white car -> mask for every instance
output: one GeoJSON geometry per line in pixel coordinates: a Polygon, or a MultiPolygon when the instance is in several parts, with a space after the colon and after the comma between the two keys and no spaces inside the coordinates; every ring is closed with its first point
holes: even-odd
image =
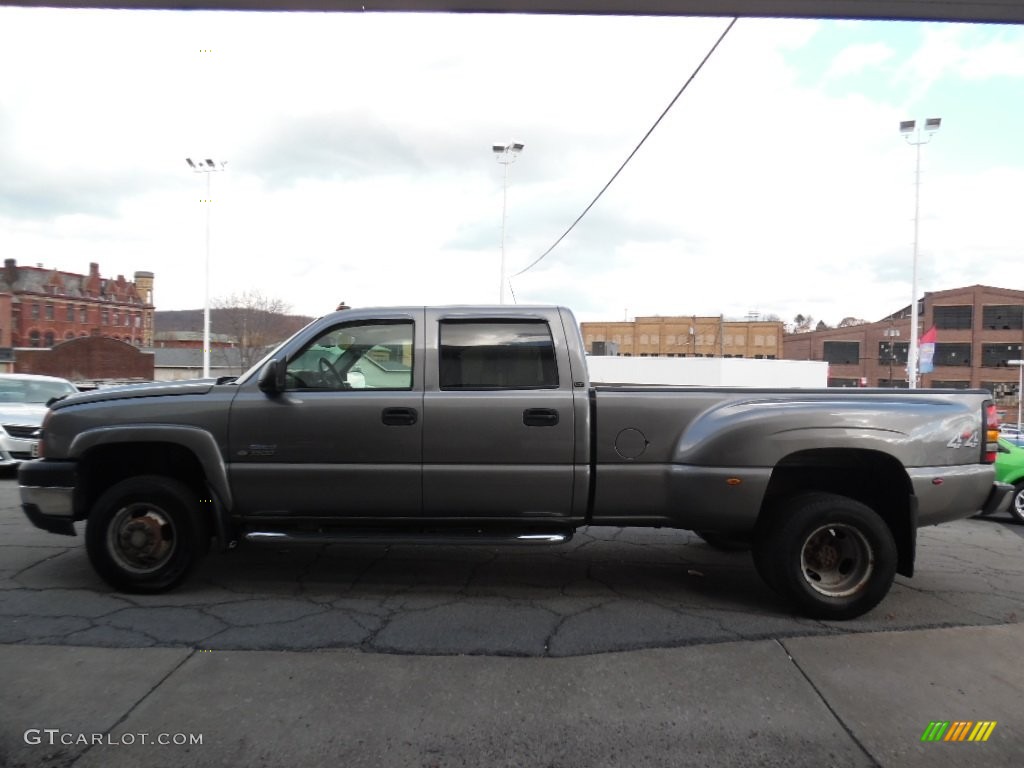
{"type": "Polygon", "coordinates": [[[39,432],[49,401],[79,391],[68,381],[57,377],[23,374],[0,374],[0,466],[16,466],[22,461],[36,457],[39,432]]]}

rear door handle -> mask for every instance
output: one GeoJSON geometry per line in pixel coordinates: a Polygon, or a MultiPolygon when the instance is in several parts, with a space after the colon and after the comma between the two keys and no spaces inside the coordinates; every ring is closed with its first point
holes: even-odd
{"type": "Polygon", "coordinates": [[[382,424],[389,426],[406,426],[415,425],[418,420],[418,413],[415,408],[397,407],[385,408],[382,412],[382,424]]]}
{"type": "Polygon", "coordinates": [[[559,415],[557,410],[544,408],[524,409],[523,416],[523,423],[527,426],[531,426],[548,427],[557,425],[559,421],[559,415]]]}

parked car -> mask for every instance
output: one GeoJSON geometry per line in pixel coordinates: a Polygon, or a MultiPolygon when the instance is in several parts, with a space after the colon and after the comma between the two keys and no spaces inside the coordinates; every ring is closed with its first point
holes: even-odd
{"type": "Polygon", "coordinates": [[[23,374],[0,374],[0,466],[15,466],[36,456],[39,433],[48,402],[79,391],[68,381],[57,377],[23,374]]]}
{"type": "Polygon", "coordinates": [[[1016,438],[1001,436],[998,441],[999,446],[995,466],[997,479],[1014,485],[1014,493],[1009,509],[1010,513],[1018,520],[1024,523],[1024,438],[1020,437],[1016,438]]]}

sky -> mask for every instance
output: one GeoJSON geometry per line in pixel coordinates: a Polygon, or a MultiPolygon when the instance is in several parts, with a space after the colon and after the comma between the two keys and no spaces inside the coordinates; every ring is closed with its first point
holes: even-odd
{"type": "Polygon", "coordinates": [[[96,261],[105,277],[153,271],[157,310],[202,307],[206,288],[206,220],[210,215],[209,292],[213,300],[252,290],[283,301],[295,313],[319,316],[344,301],[353,306],[497,303],[499,299],[504,170],[490,147],[520,141],[525,148],[508,170],[505,239],[506,270],[516,303],[568,305],[581,321],[618,320],[644,315],[809,315],[832,325],[849,316],[875,321],[911,303],[914,257],[915,163],[919,150],[918,294],[976,284],[1021,289],[1024,264],[1024,27],[906,22],[740,19],[631,162],[571,233],[536,266],[519,275],[557,240],[601,190],[673,98],[728,24],[729,19],[427,14],[351,14],[64,10],[0,7],[0,252],[19,263],[84,273],[96,261]],[[900,120],[941,117],[942,128],[917,150],[900,135],[900,120]],[[226,160],[223,173],[195,174],[184,158],[226,160]]]}

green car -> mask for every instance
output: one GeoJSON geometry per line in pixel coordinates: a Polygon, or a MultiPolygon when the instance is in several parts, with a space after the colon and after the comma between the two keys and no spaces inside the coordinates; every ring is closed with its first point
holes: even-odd
{"type": "Polygon", "coordinates": [[[997,480],[1013,484],[1015,489],[1009,512],[1018,520],[1024,523],[1024,438],[1018,437],[1011,438],[999,437],[999,448],[995,464],[997,480]]]}

